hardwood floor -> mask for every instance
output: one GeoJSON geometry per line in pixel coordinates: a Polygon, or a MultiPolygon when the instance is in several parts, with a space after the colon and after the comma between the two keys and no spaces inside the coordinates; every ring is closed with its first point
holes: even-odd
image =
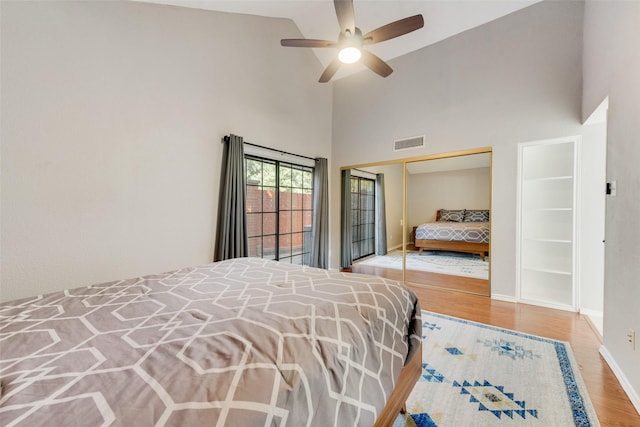
{"type": "MultiPolygon", "coordinates": [[[[434,273],[425,271],[411,270],[406,270],[405,282],[416,283],[470,293],[486,296],[490,296],[490,281],[486,280],[469,277],[434,273]]],[[[351,271],[355,273],[369,274],[396,280],[402,281],[402,271],[400,270],[364,265],[355,262],[351,267],[351,271]]]]}
{"type": "Polygon", "coordinates": [[[585,317],[575,313],[524,304],[517,304],[494,300],[486,297],[464,293],[409,285],[419,298],[422,309],[492,325],[558,340],[570,342],[590,397],[602,426],[640,426],[640,417],[608,365],[599,354],[600,340],[585,317]]]}
{"type": "MultiPolygon", "coordinates": [[[[461,276],[434,273],[426,271],[412,270],[407,270],[404,278],[404,282],[421,284],[463,292],[471,293],[486,296],[491,296],[490,280],[461,276]]],[[[350,271],[356,273],[376,275],[382,277],[402,281],[403,279],[401,270],[390,269],[366,265],[362,265],[357,261],[352,264],[350,271]]],[[[416,251],[417,249],[412,242],[406,245],[406,251],[416,251]]]]}

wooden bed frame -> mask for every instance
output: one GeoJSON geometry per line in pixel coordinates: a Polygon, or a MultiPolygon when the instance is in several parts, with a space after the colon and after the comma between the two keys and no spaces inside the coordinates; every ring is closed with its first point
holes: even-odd
{"type": "MultiPolygon", "coordinates": [[[[419,250],[419,254],[422,254],[422,250],[437,250],[472,253],[480,255],[483,261],[485,260],[485,255],[489,253],[489,243],[482,243],[458,241],[425,240],[415,238],[417,227],[413,227],[413,238],[415,247],[419,250]]],[[[440,210],[438,210],[436,214],[436,221],[440,220],[440,210]]]]}
{"type": "Polygon", "coordinates": [[[422,374],[422,343],[418,348],[411,358],[401,371],[394,388],[385,406],[376,421],[373,427],[390,427],[396,419],[399,414],[406,412],[406,400],[413,389],[417,381],[422,374]]]}

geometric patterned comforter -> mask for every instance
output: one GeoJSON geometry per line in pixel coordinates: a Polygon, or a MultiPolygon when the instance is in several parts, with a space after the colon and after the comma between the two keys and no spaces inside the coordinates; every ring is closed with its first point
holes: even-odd
{"type": "Polygon", "coordinates": [[[425,240],[458,241],[480,243],[489,243],[489,222],[437,222],[421,224],[416,230],[416,239],[425,240]]]}
{"type": "Polygon", "coordinates": [[[382,278],[304,267],[255,258],[240,258],[171,272],[64,291],[0,304],[0,426],[295,426],[371,426],[384,405],[406,360],[416,349],[421,337],[420,311],[415,295],[399,283],[382,278]]]}

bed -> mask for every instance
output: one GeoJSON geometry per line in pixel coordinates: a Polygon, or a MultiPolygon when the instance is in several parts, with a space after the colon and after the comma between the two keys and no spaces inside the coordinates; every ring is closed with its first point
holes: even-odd
{"type": "Polygon", "coordinates": [[[415,294],[397,282],[378,277],[317,269],[255,258],[240,258],[154,275],[80,288],[0,304],[0,426],[80,425],[85,426],[321,426],[334,425],[363,426],[390,426],[421,373],[421,331],[420,310],[415,294]]]}
{"type": "Polygon", "coordinates": [[[480,255],[483,261],[489,253],[489,245],[490,231],[488,210],[451,210],[439,209],[436,214],[436,221],[422,224],[413,228],[414,245],[422,255],[423,250],[434,250],[473,253],[480,255]]]}

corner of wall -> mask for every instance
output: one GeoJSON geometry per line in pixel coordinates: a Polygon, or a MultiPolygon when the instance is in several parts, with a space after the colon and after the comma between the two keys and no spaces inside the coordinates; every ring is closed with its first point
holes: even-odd
{"type": "Polygon", "coordinates": [[[637,390],[634,389],[631,383],[628,379],[611,354],[603,344],[599,351],[602,356],[605,360],[614,373],[620,384],[631,401],[637,412],[640,414],[640,395],[637,390]]]}

